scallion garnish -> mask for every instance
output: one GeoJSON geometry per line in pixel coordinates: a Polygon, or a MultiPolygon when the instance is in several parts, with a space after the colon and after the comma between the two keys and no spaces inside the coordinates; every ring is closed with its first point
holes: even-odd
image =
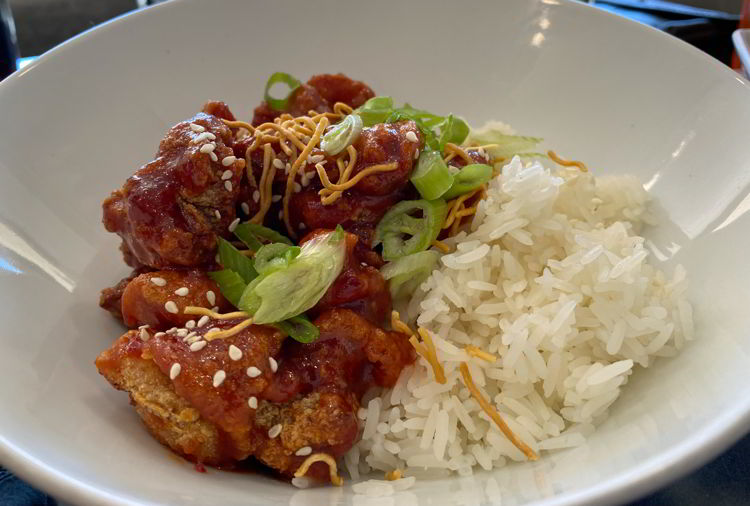
{"type": "Polygon", "coordinates": [[[274,72],[269,78],[266,84],[264,92],[264,99],[273,110],[280,111],[286,110],[288,106],[289,100],[292,94],[301,84],[299,80],[287,73],[281,72],[274,72]],[[283,99],[275,98],[270,95],[270,90],[276,83],[281,83],[285,84],[290,88],[288,93],[283,99]]]}
{"type": "Polygon", "coordinates": [[[208,276],[219,285],[220,291],[225,298],[236,307],[246,287],[246,284],[242,277],[234,271],[229,269],[224,269],[219,271],[207,272],[208,276]]]}
{"type": "Polygon", "coordinates": [[[257,324],[275,323],[296,316],[313,307],[322,297],[342,270],[346,254],[346,243],[343,230],[338,226],[336,231],[318,235],[302,245],[297,256],[288,260],[285,266],[277,264],[270,268],[266,268],[265,272],[249,283],[238,304],[238,308],[251,314],[257,324]]]}
{"type": "Polygon", "coordinates": [[[256,278],[258,274],[253,265],[253,261],[243,255],[230,243],[222,238],[218,238],[218,250],[221,264],[224,268],[236,272],[247,284],[256,278]]]}
{"type": "Polygon", "coordinates": [[[358,115],[359,115],[362,120],[365,127],[369,127],[379,123],[383,123],[393,111],[393,101],[391,97],[385,96],[373,97],[360,107],[353,112],[358,115]]]}
{"type": "Polygon", "coordinates": [[[433,200],[440,197],[452,186],[454,178],[439,152],[429,150],[421,153],[416,167],[410,176],[410,180],[419,192],[422,197],[427,200],[433,200]]]}
{"type": "Polygon", "coordinates": [[[444,199],[449,200],[474,190],[486,183],[492,178],[492,167],[485,164],[471,164],[463,167],[458,173],[454,175],[452,185],[443,196],[444,199]]]}
{"type": "Polygon", "coordinates": [[[375,232],[374,245],[383,243],[383,258],[390,261],[421,251],[425,251],[437,237],[440,231],[446,215],[447,207],[444,200],[439,199],[431,201],[425,200],[403,201],[393,206],[381,219],[376,228],[375,232]]]}
{"type": "Polygon", "coordinates": [[[354,142],[360,134],[363,127],[363,122],[361,117],[356,114],[349,114],[342,121],[337,124],[327,133],[322,137],[321,144],[321,148],[327,153],[332,156],[341,152],[354,142]]]}
{"type": "Polygon", "coordinates": [[[410,296],[429,275],[432,271],[440,255],[439,253],[433,250],[427,250],[408,255],[387,263],[380,270],[382,275],[389,283],[389,290],[394,301],[405,296],[410,296]]]}
{"type": "Polygon", "coordinates": [[[451,114],[438,124],[440,130],[439,145],[441,153],[447,143],[452,143],[458,145],[464,142],[468,135],[470,130],[467,123],[463,120],[455,117],[451,114]]]}
{"type": "Polygon", "coordinates": [[[510,160],[514,155],[525,156],[547,156],[534,151],[543,138],[507,134],[503,132],[508,130],[505,125],[495,122],[488,125],[480,129],[471,131],[468,137],[468,142],[472,145],[489,145],[484,149],[496,159],[506,159],[510,160]]]}
{"type": "Polygon", "coordinates": [[[250,223],[242,223],[237,226],[234,231],[235,235],[252,250],[257,252],[264,244],[258,239],[263,239],[270,242],[283,243],[289,245],[293,244],[289,238],[267,227],[261,225],[250,223]]]}
{"type": "Polygon", "coordinates": [[[320,333],[318,328],[310,321],[308,317],[302,314],[274,324],[272,325],[297,341],[303,343],[310,343],[318,339],[320,333]]]}

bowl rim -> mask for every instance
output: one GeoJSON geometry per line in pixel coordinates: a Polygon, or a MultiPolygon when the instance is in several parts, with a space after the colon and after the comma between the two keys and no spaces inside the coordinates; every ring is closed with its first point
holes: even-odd
{"type": "MultiPolygon", "coordinates": [[[[608,504],[634,500],[680,478],[711,460],[750,431],[750,398],[740,402],[722,415],[667,452],[646,459],[638,467],[582,490],[567,492],[532,503],[561,505],[576,504],[608,504]]],[[[26,481],[59,499],[75,503],[130,506],[144,503],[97,487],[91,483],[80,480],[38,459],[0,434],[0,463],[26,481]]],[[[658,29],[593,6],[572,0],[534,0],[535,2],[583,11],[590,15],[606,18],[660,38],[662,42],[712,67],[729,78],[733,78],[750,93],[750,81],[719,61],[687,43],[658,29]]],[[[48,50],[26,66],[17,70],[0,83],[0,93],[40,65],[90,38],[93,33],[102,33],[116,25],[133,22],[143,16],[149,16],[153,12],[178,8],[195,0],[171,0],[166,2],[128,12],[88,29],[48,50]]]]}

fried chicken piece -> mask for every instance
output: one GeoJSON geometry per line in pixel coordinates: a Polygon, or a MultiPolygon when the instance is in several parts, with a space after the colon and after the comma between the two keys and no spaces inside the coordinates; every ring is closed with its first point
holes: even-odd
{"type": "Polygon", "coordinates": [[[130,330],[116,341],[111,348],[101,353],[95,362],[99,371],[115,388],[129,393],[131,403],[151,434],[159,441],[189,460],[218,466],[227,460],[222,454],[222,443],[219,431],[216,425],[202,418],[197,410],[176,393],[168,376],[163,373],[151,359],[150,353],[138,337],[138,331],[130,330]]]}
{"type": "Polygon", "coordinates": [[[150,271],[150,268],[141,268],[134,270],[127,276],[111,287],[104,288],[100,293],[100,298],[99,303],[100,307],[106,310],[119,320],[123,320],[122,309],[122,298],[124,290],[131,281],[141,273],[150,271]]]}
{"type": "Polygon", "coordinates": [[[282,111],[272,109],[265,101],[255,108],[252,122],[253,126],[272,121],[283,113],[288,113],[295,117],[306,115],[312,110],[318,112],[331,112],[333,105],[337,102],[342,102],[353,108],[357,108],[375,95],[371,88],[362,82],[354,80],[343,74],[322,74],[313,76],[305,83],[299,86],[291,95],[286,109],[282,111]]]}
{"type": "MultiPolygon", "coordinates": [[[[322,334],[316,343],[303,344],[284,338],[271,327],[249,326],[235,335],[194,346],[203,341],[166,334],[158,336],[146,330],[148,339],[143,342],[140,331],[128,331],[96,360],[98,370],[114,387],[128,392],[137,412],[157,439],[188,459],[213,465],[229,465],[252,455],[282,474],[290,476],[306,458],[295,454],[304,447],[338,457],[350,449],[356,440],[358,429],[356,415],[361,394],[372,385],[393,386],[402,367],[415,360],[406,335],[382,331],[348,309],[335,309],[322,314],[315,322],[322,334]]],[[[203,339],[212,328],[227,330],[242,320],[216,320],[195,330],[203,339]]],[[[328,472],[324,464],[315,464],[307,475],[324,479],[328,472]]]]}
{"type": "MultiPolygon", "coordinates": [[[[255,452],[255,458],[284,475],[291,476],[306,459],[306,455],[295,455],[301,449],[310,448],[310,453],[326,453],[335,458],[343,456],[353,445],[358,434],[358,423],[356,415],[359,405],[354,393],[315,392],[291,402],[279,404],[266,401],[262,401],[257,411],[256,420],[258,447],[255,452]],[[268,432],[280,424],[281,430],[277,437],[270,438],[268,432]]],[[[327,481],[329,473],[327,464],[315,463],[305,476],[322,481],[327,481]]]]}
{"type": "MultiPolygon", "coordinates": [[[[398,202],[413,196],[413,189],[408,181],[414,164],[414,155],[423,145],[421,132],[412,120],[393,124],[380,124],[363,129],[354,146],[359,154],[351,177],[374,165],[397,162],[398,168],[392,171],[375,173],[364,178],[351,189],[344,192],[338,200],[326,205],[322,204],[318,193],[322,186],[317,176],[312,179],[310,185],[298,192],[293,193],[290,202],[290,220],[293,227],[299,227],[301,222],[307,230],[322,228],[331,229],[340,224],[346,231],[354,233],[360,237],[363,246],[370,247],[373,239],[375,227],[387,210],[398,202]],[[416,142],[406,138],[409,133],[415,134],[416,142]]],[[[337,181],[338,171],[335,163],[326,163],[329,180],[337,181]]]]}
{"type": "Polygon", "coordinates": [[[227,227],[235,219],[235,209],[245,160],[238,160],[225,167],[221,161],[232,154],[232,132],[219,118],[201,112],[187,121],[181,122],[171,128],[160,144],[155,159],[144,166],[128,179],[120,190],[115,191],[103,203],[103,222],[107,230],[118,234],[126,244],[130,254],[124,258],[132,264],[146,265],[156,269],[173,266],[187,267],[213,264],[216,250],[216,235],[228,235],[227,227]]]}
{"type": "MultiPolygon", "coordinates": [[[[389,290],[386,282],[379,270],[369,264],[372,251],[366,248],[360,248],[361,242],[358,236],[351,233],[346,233],[346,254],[345,263],[341,272],[320,300],[308,313],[309,317],[314,317],[332,308],[348,308],[377,326],[382,324],[388,315],[391,308],[391,299],[389,290]]],[[[305,236],[299,244],[303,244],[318,235],[329,231],[324,229],[319,229],[305,236]]]]}
{"type": "Polygon", "coordinates": [[[122,294],[121,303],[121,314],[125,325],[132,328],[148,324],[152,329],[163,330],[173,327],[182,327],[190,320],[197,319],[194,315],[183,314],[184,308],[188,306],[195,306],[208,308],[217,307],[220,312],[230,311],[234,308],[222,295],[218,286],[205,272],[198,270],[164,270],[145,273],[137,276],[128,283],[122,294]],[[168,311],[167,306],[170,301],[174,303],[173,312],[168,311]],[[187,289],[186,295],[183,289],[187,289]]]}

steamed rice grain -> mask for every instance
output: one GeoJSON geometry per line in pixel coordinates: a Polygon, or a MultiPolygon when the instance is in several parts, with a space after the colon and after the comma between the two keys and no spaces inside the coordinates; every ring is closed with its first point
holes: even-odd
{"type": "MultiPolygon", "coordinates": [[[[453,248],[409,301],[399,308],[404,319],[429,330],[448,381],[443,385],[436,382],[430,365],[422,358],[403,371],[392,391],[366,398],[360,411],[362,438],[343,460],[353,479],[368,471],[402,469],[410,476],[444,476],[447,472],[469,477],[476,466],[489,470],[527,457],[502,434],[465,387],[458,369],[466,361],[475,383],[517,436],[535,451],[548,452],[582,445],[619,396],[630,376],[639,366],[650,367],[656,356],[672,356],[694,336],[692,307],[686,298],[686,272],[678,265],[671,278],[649,262],[646,241],[638,234],[643,223],[648,223],[647,193],[633,176],[595,176],[569,169],[552,172],[537,161],[525,164],[516,156],[490,184],[469,228],[444,242],[453,248]],[[498,357],[494,363],[471,356],[463,350],[468,343],[498,357]]],[[[389,495],[399,488],[382,481],[356,485],[361,493],[373,496],[389,495]]]]}

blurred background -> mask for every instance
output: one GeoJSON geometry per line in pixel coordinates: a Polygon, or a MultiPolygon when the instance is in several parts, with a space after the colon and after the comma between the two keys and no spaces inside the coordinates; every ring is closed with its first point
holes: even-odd
{"type": "MultiPolygon", "coordinates": [[[[112,18],[163,0],[0,0],[0,11],[5,29],[0,30],[0,80],[54,46],[83,31],[112,18]]],[[[739,69],[741,63],[733,53],[731,33],[740,26],[750,29],[750,0],[588,0],[595,6],[652,26],[684,40],[727,64],[739,69]]]]}
{"type": "MultiPolygon", "coordinates": [[[[66,40],[86,30],[121,15],[164,0],[0,0],[0,80],[33,61],[39,55],[66,40]]],[[[590,0],[594,6],[651,26],[686,41],[739,72],[743,71],[740,59],[734,49],[732,35],[738,28],[750,28],[750,0],[590,0]]],[[[696,505],[729,506],[750,504],[750,436],[739,442],[722,456],[685,478],[635,503],[634,506],[677,505],[696,505]]],[[[64,506],[42,492],[32,489],[0,466],[0,504],[4,506],[64,506]]],[[[745,73],[750,69],[750,63],[746,63],[745,73]]],[[[750,60],[750,55],[744,53],[745,60],[750,60]]],[[[741,40],[739,32],[734,39],[741,40]]]]}

